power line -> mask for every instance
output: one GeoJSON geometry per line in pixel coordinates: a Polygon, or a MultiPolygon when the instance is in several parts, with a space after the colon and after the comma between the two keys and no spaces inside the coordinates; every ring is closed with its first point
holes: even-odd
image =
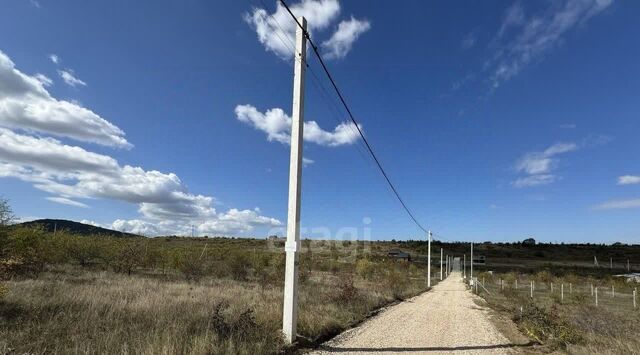
{"type": "Polygon", "coordinates": [[[317,47],[313,42],[307,30],[303,28],[284,0],[280,0],[280,2],[291,16],[302,31],[309,42],[324,71],[331,83],[342,104],[347,112],[351,121],[355,126],[366,147],[389,186],[404,209],[416,225],[427,234],[427,230],[420,224],[401,197],[382,166],[379,160],[375,154],[370,144],[364,135],[353,115],[336,83],[335,82],[319,52],[317,47]]]}

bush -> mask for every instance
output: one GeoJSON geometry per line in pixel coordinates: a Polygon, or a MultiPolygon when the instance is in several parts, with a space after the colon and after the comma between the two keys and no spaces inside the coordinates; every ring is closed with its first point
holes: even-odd
{"type": "Polygon", "coordinates": [[[537,306],[532,302],[523,307],[521,315],[515,319],[524,330],[526,334],[542,343],[546,343],[553,347],[566,347],[566,345],[578,343],[582,338],[578,330],[570,324],[559,317],[558,312],[555,306],[548,310],[537,306]]]}
{"type": "Polygon", "coordinates": [[[0,283],[0,299],[1,301],[8,292],[8,287],[2,283],[0,283]]]}
{"type": "Polygon", "coordinates": [[[356,262],[356,271],[358,275],[364,279],[369,280],[373,279],[375,275],[375,271],[376,267],[374,263],[368,259],[361,259],[356,262]]]}
{"type": "Polygon", "coordinates": [[[199,281],[204,273],[204,266],[199,257],[193,253],[183,250],[179,250],[174,252],[172,256],[172,263],[173,267],[182,273],[187,280],[194,281],[199,281]]]}
{"type": "Polygon", "coordinates": [[[13,272],[18,273],[36,274],[42,271],[52,255],[48,251],[48,247],[51,243],[50,235],[46,233],[40,228],[16,228],[9,233],[7,240],[7,251],[10,256],[8,262],[11,266],[13,272]]]}
{"type": "Polygon", "coordinates": [[[349,273],[343,273],[339,275],[337,286],[337,293],[335,296],[335,301],[343,305],[352,303],[357,300],[359,294],[357,289],[354,284],[353,276],[349,273]]]}

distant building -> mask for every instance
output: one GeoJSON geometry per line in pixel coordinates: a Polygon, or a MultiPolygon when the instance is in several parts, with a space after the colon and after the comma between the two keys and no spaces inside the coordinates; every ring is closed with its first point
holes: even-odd
{"type": "Polygon", "coordinates": [[[536,242],[534,238],[528,238],[524,240],[523,240],[522,244],[526,246],[535,245],[536,245],[536,242]]]}
{"type": "Polygon", "coordinates": [[[473,265],[485,265],[486,263],[486,257],[481,255],[474,255],[473,260],[473,265]]]}
{"type": "Polygon", "coordinates": [[[411,261],[411,259],[410,254],[402,251],[398,249],[393,249],[388,252],[387,256],[397,260],[408,261],[406,262],[411,261]]]}

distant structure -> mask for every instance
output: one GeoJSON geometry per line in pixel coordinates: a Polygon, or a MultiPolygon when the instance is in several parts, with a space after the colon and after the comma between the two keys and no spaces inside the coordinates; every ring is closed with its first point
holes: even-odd
{"type": "Polygon", "coordinates": [[[409,253],[401,251],[400,249],[393,249],[388,252],[387,256],[388,256],[396,260],[406,261],[407,262],[411,261],[411,257],[409,253]]]}
{"type": "Polygon", "coordinates": [[[528,238],[522,241],[522,245],[527,246],[532,246],[536,245],[536,242],[534,238],[528,238]]]}
{"type": "Polygon", "coordinates": [[[485,265],[486,263],[486,257],[481,255],[474,255],[473,258],[473,265],[485,265]]]}

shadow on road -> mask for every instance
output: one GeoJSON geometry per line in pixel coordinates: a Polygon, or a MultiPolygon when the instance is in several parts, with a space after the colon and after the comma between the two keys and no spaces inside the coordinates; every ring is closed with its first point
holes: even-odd
{"type": "Polygon", "coordinates": [[[425,352],[436,351],[440,352],[445,351],[456,351],[481,350],[502,349],[506,348],[527,347],[538,344],[534,342],[529,342],[524,344],[504,344],[488,345],[466,346],[442,347],[393,347],[371,348],[345,348],[333,347],[324,345],[319,347],[320,350],[331,353],[352,352],[363,352],[367,353],[384,352],[416,352],[420,351],[425,352]]]}

